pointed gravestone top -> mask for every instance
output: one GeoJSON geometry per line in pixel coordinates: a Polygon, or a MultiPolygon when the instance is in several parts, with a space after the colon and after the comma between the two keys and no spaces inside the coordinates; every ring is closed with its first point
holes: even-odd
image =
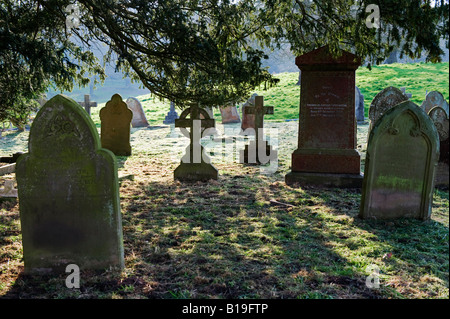
{"type": "Polygon", "coordinates": [[[428,115],[418,106],[409,100],[395,106],[385,113],[375,124],[370,134],[367,148],[364,177],[360,209],[360,217],[367,218],[387,219],[405,217],[417,218],[425,220],[430,219],[433,193],[433,180],[439,152],[439,139],[437,131],[428,115]]]}
{"type": "Polygon", "coordinates": [[[302,72],[311,68],[317,71],[321,68],[325,70],[356,70],[361,64],[361,59],[355,55],[349,52],[340,49],[339,55],[335,56],[331,53],[328,45],[324,46],[297,57],[296,56],[295,63],[299,68],[302,72]]]}
{"type": "Polygon", "coordinates": [[[77,264],[81,269],[103,269],[111,267],[122,268],[124,264],[122,232],[116,160],[114,154],[100,147],[100,141],[96,127],[86,112],[74,101],[62,95],[57,95],[48,101],[38,113],[31,127],[29,138],[29,153],[19,156],[16,165],[16,175],[20,205],[20,215],[22,232],[25,272],[42,272],[63,271],[68,264],[77,264]]]}

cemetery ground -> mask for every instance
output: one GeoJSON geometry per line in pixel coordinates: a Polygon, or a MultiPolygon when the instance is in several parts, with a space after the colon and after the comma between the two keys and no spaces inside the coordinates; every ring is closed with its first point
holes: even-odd
{"type": "MultiPolygon", "coordinates": [[[[125,269],[120,273],[113,270],[97,273],[81,272],[80,289],[68,289],[65,285],[66,275],[37,277],[24,275],[18,201],[5,201],[0,204],[0,297],[5,298],[287,298],[448,298],[449,201],[448,190],[435,190],[431,220],[426,222],[406,219],[391,221],[362,220],[358,218],[360,190],[349,189],[291,188],[284,183],[284,176],[289,170],[291,152],[296,148],[298,122],[266,122],[269,133],[278,130],[279,159],[277,172],[273,174],[261,174],[260,167],[240,164],[214,150],[211,160],[220,173],[219,180],[191,184],[174,181],[173,173],[187,145],[187,139],[171,126],[157,126],[141,129],[132,129],[131,140],[133,154],[129,157],[118,157],[125,254],[125,269]],[[371,273],[366,268],[371,265],[379,267],[380,289],[371,289],[366,286],[366,279],[371,273]]],[[[26,132],[11,131],[4,135],[4,139],[12,138],[17,142],[10,147],[26,147],[26,132]]],[[[364,154],[368,124],[358,125],[358,149],[364,154]]],[[[224,125],[217,124],[218,132],[224,132],[224,125]]],[[[230,124],[225,126],[238,128],[240,124],[230,124]]],[[[243,149],[243,141],[235,147],[243,149]]]]}
{"type": "MultiPolygon", "coordinates": [[[[165,298],[228,298],[342,299],[357,298],[449,298],[449,189],[436,189],[433,196],[433,210],[429,221],[409,219],[389,220],[363,220],[358,217],[361,191],[356,189],[334,189],[306,187],[290,187],[284,183],[284,175],[290,171],[291,153],[297,146],[298,121],[284,121],[276,120],[298,118],[298,88],[294,74],[288,88],[285,83],[291,75],[285,75],[279,85],[285,91],[292,89],[292,94],[287,93],[281,106],[281,93],[276,91],[261,91],[267,105],[275,105],[275,114],[265,117],[265,131],[278,152],[278,167],[275,173],[263,175],[259,166],[238,164],[232,157],[244,147],[244,141],[237,137],[235,145],[228,130],[238,131],[240,124],[220,124],[220,113],[215,112],[217,131],[226,134],[227,140],[218,139],[213,143],[209,137],[202,139],[206,149],[211,151],[212,164],[219,170],[219,180],[194,183],[174,182],[173,172],[178,165],[188,141],[176,128],[161,124],[169,105],[149,110],[150,95],[141,99],[151,126],[147,128],[131,129],[132,156],[117,156],[119,172],[120,194],[126,268],[121,273],[112,269],[97,273],[81,271],[80,289],[68,289],[65,284],[66,274],[55,276],[31,276],[23,274],[22,248],[18,200],[0,201],[0,298],[101,298],[108,299],[165,298]],[[379,269],[380,288],[368,288],[365,281],[374,277],[373,268],[379,269]],[[225,146],[234,146],[232,153],[225,146]]],[[[430,76],[428,91],[440,90],[448,101],[448,63],[437,65],[425,65],[416,76],[398,80],[399,75],[418,67],[413,64],[403,68],[398,65],[385,66],[387,79],[376,78],[378,72],[370,73],[371,78],[357,77],[357,83],[365,97],[366,113],[374,94],[388,86],[406,87],[406,91],[413,93],[412,100],[419,105],[425,96],[424,87],[416,88],[416,82],[430,76]],[[433,77],[443,87],[433,87],[433,77]],[[446,80],[438,80],[443,72],[446,80]],[[392,83],[394,76],[398,83],[392,83]]],[[[21,132],[12,130],[3,132],[1,142],[2,157],[27,150],[28,131],[21,132]]],[[[363,172],[367,137],[368,122],[357,126],[358,149],[361,153],[363,172]]],[[[100,133],[98,113],[103,104],[92,110],[92,117],[100,133]]]]}

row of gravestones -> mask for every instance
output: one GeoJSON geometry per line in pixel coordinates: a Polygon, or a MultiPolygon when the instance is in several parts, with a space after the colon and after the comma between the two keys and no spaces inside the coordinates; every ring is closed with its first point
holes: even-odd
{"type": "MultiPolygon", "coordinates": [[[[430,110],[430,116],[422,109],[410,101],[400,101],[371,125],[364,176],[360,172],[360,155],[356,148],[355,118],[354,105],[355,71],[360,62],[354,55],[346,52],[339,58],[331,57],[326,46],[297,58],[296,63],[302,71],[298,148],[292,155],[292,170],[286,177],[286,184],[317,185],[344,187],[362,187],[361,217],[391,218],[405,216],[426,219],[430,218],[433,182],[439,151],[439,135],[431,118],[438,119],[443,113],[430,110]]],[[[25,272],[63,271],[68,264],[74,263],[83,269],[124,268],[123,241],[116,160],[113,152],[103,147],[96,128],[88,114],[74,101],[62,95],[57,95],[47,102],[37,115],[30,130],[28,152],[17,159],[16,167],[25,272]]],[[[195,125],[204,130],[214,126],[214,121],[206,111],[197,105],[190,105],[178,118],[174,126],[190,130],[191,143],[187,150],[186,163],[193,163],[195,146],[202,150],[199,140],[193,138],[195,125]]],[[[123,110],[131,122],[130,111],[119,95],[115,95],[100,112],[103,136],[106,129],[116,126],[102,123],[107,117],[113,118],[123,110]]],[[[181,176],[204,176],[217,178],[217,171],[201,156],[199,168],[186,167],[183,161],[177,169],[181,176]],[[207,165],[213,168],[208,171],[207,165]]],[[[264,106],[262,97],[255,97],[255,107],[248,109],[260,123],[264,114],[273,112],[273,107],[264,106]]],[[[378,96],[372,105],[380,101],[382,107],[388,101],[378,96]]]]}

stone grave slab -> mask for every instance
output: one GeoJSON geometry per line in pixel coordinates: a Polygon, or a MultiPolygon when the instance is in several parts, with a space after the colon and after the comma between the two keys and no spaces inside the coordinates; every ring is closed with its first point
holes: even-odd
{"type": "Polygon", "coordinates": [[[374,98],[369,108],[369,118],[370,122],[368,132],[368,137],[372,128],[376,123],[388,110],[392,108],[396,105],[409,99],[400,89],[391,86],[384,89],[377,94],[374,98]]]}
{"type": "Polygon", "coordinates": [[[223,106],[219,107],[221,114],[222,120],[222,124],[236,123],[240,123],[241,122],[239,114],[235,105],[229,105],[227,106],[223,106]]]}
{"type": "Polygon", "coordinates": [[[443,108],[439,106],[435,106],[427,113],[433,122],[439,134],[440,154],[436,170],[435,179],[435,186],[440,187],[444,186],[445,187],[449,187],[449,118],[446,112],[443,108]]]}
{"type": "Polygon", "coordinates": [[[133,114],[131,124],[133,128],[147,127],[150,125],[149,124],[146,118],[142,105],[138,99],[133,97],[129,97],[126,101],[127,107],[131,110],[133,114]]]}
{"type": "Polygon", "coordinates": [[[433,194],[433,179],[439,155],[439,139],[437,130],[428,115],[418,106],[410,101],[405,101],[388,110],[375,124],[370,134],[366,155],[364,177],[361,200],[360,213],[361,218],[389,219],[402,218],[415,218],[425,220],[430,219],[433,194]]]}
{"type": "Polygon", "coordinates": [[[355,92],[355,71],[361,63],[360,59],[351,53],[341,50],[339,57],[332,56],[327,45],[296,58],[296,64],[302,72],[301,85],[299,121],[298,147],[292,155],[291,172],[284,177],[287,184],[311,185],[329,187],[361,187],[362,177],[360,170],[360,154],[356,148],[355,92]]]}
{"type": "Polygon", "coordinates": [[[427,93],[426,98],[421,104],[421,108],[427,113],[434,107],[438,106],[444,109],[448,117],[449,115],[449,107],[448,103],[440,92],[436,91],[432,91],[427,93]]]}
{"type": "Polygon", "coordinates": [[[112,97],[100,111],[101,129],[101,143],[102,147],[111,150],[116,156],[127,156],[131,155],[130,132],[130,125],[133,117],[133,113],[127,106],[127,105],[119,94],[114,94],[112,97]]]}
{"type": "Polygon", "coordinates": [[[96,127],[87,113],[73,100],[63,95],[56,95],[40,109],[31,127],[28,146],[29,151],[18,158],[16,165],[16,174],[23,245],[25,273],[58,272],[63,271],[68,264],[77,264],[81,271],[85,269],[101,270],[113,267],[124,268],[124,259],[122,229],[116,159],[113,153],[102,148],[96,127]]]}

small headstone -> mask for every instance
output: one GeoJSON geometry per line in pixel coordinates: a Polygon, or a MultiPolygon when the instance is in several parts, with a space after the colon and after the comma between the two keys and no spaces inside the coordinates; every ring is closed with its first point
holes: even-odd
{"type": "Polygon", "coordinates": [[[440,154],[435,176],[435,186],[447,186],[448,188],[449,182],[449,118],[444,109],[439,106],[436,106],[430,110],[428,114],[435,126],[437,130],[439,135],[440,149],[440,154]]]}
{"type": "Polygon", "coordinates": [[[402,91],[397,88],[391,86],[384,89],[377,94],[374,98],[369,108],[369,119],[370,121],[367,138],[368,138],[371,130],[378,120],[380,118],[390,109],[396,105],[400,103],[408,100],[408,97],[402,93],[402,91]]]}
{"type": "Polygon", "coordinates": [[[64,272],[67,264],[75,264],[81,269],[107,269],[111,267],[124,268],[124,258],[116,158],[111,151],[101,148],[99,136],[95,125],[86,112],[73,100],[63,95],[56,95],[45,104],[38,113],[31,127],[28,146],[29,152],[20,156],[16,164],[16,177],[18,189],[25,272],[64,272]]]}
{"type": "Polygon", "coordinates": [[[360,217],[367,218],[387,219],[405,217],[417,218],[423,220],[430,219],[433,194],[433,178],[439,154],[439,139],[437,131],[428,115],[418,106],[410,101],[405,101],[388,110],[375,124],[370,134],[368,144],[366,156],[364,178],[360,209],[360,217]]]}
{"type": "Polygon", "coordinates": [[[0,188],[0,197],[5,198],[17,198],[17,189],[14,188],[14,185],[15,181],[13,180],[5,180],[4,182],[4,186],[0,188]]]}
{"type": "Polygon", "coordinates": [[[179,118],[177,113],[175,110],[175,104],[174,102],[170,102],[170,109],[163,122],[165,124],[171,124],[175,123],[175,120],[179,118]]]}
{"type": "Polygon", "coordinates": [[[119,94],[114,94],[112,97],[100,111],[101,129],[101,143],[102,147],[111,150],[115,155],[122,156],[127,156],[131,155],[130,132],[130,124],[134,113],[127,107],[127,105],[119,94]]]}
{"type": "Polygon", "coordinates": [[[199,107],[198,104],[194,103],[182,112],[179,119],[175,120],[175,127],[180,128],[185,136],[190,138],[190,143],[187,147],[186,152],[182,159],[180,165],[174,170],[174,179],[182,181],[186,181],[190,182],[195,181],[205,181],[218,178],[218,171],[210,162],[210,158],[207,156],[201,143],[201,139],[207,129],[213,129],[215,125],[215,120],[211,118],[207,111],[199,107]],[[186,131],[189,127],[190,131],[186,131]]]}
{"type": "Polygon", "coordinates": [[[146,127],[150,126],[146,118],[145,113],[141,104],[139,100],[133,97],[129,97],[126,101],[128,108],[132,111],[133,115],[131,124],[133,128],[146,127]]]}
{"type": "Polygon", "coordinates": [[[227,106],[223,106],[219,107],[221,114],[222,120],[222,124],[236,123],[240,123],[240,119],[239,114],[235,105],[229,105],[227,106]]]}
{"type": "Polygon", "coordinates": [[[355,86],[355,113],[356,119],[358,123],[362,123],[365,121],[364,108],[364,97],[361,93],[360,89],[359,88],[355,86]]]}
{"type": "Polygon", "coordinates": [[[428,114],[429,111],[434,107],[438,106],[444,109],[448,117],[449,115],[449,105],[441,93],[437,91],[432,91],[428,93],[427,92],[426,99],[421,103],[421,108],[428,114]]]}
{"type": "Polygon", "coordinates": [[[356,147],[355,92],[355,71],[361,63],[361,59],[349,52],[341,51],[339,56],[334,58],[327,45],[296,58],[296,64],[301,71],[300,101],[298,147],[292,154],[291,172],[284,177],[287,184],[313,185],[327,187],[361,187],[362,177],[360,170],[360,154],[356,147]]]}
{"type": "Polygon", "coordinates": [[[246,107],[254,107],[255,105],[255,98],[257,95],[255,92],[242,106],[242,119],[241,128],[242,132],[240,132],[245,134],[245,133],[248,128],[255,129],[255,115],[253,114],[247,113],[245,110],[246,107]]]}
{"type": "Polygon", "coordinates": [[[84,101],[82,102],[78,102],[86,111],[90,116],[91,113],[90,109],[93,107],[97,107],[97,102],[90,101],[90,95],[84,95],[84,101]]]}
{"type": "Polygon", "coordinates": [[[277,156],[277,151],[274,151],[264,138],[263,125],[264,127],[264,114],[274,114],[274,110],[273,106],[264,106],[263,96],[255,96],[255,106],[253,107],[247,106],[245,110],[246,114],[254,114],[255,120],[255,140],[250,142],[240,153],[240,163],[255,164],[265,164],[272,160],[276,160],[277,156]]]}

